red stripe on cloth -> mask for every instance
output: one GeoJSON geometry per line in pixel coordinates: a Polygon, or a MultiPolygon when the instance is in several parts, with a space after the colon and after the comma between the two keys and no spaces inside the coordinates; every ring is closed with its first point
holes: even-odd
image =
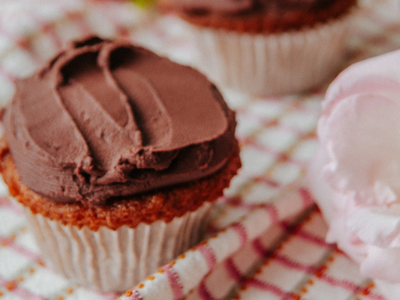
{"type": "MultiPolygon", "coordinates": [[[[277,254],[274,254],[271,258],[271,260],[274,260],[290,268],[298,270],[302,272],[307,273],[311,275],[316,275],[317,278],[333,286],[340,287],[353,293],[358,293],[363,289],[356,284],[346,280],[342,280],[336,279],[322,272],[317,272],[321,270],[321,267],[309,266],[298,263],[285,256],[277,254]]],[[[365,296],[375,300],[386,300],[380,296],[376,294],[371,293],[371,294],[365,296]]]]}
{"type": "Polygon", "coordinates": [[[225,267],[228,273],[235,281],[239,283],[246,279],[246,277],[240,271],[235,264],[232,258],[228,258],[225,263],[225,267]]]}
{"type": "Polygon", "coordinates": [[[216,258],[215,254],[211,248],[205,243],[204,244],[200,244],[195,248],[202,254],[205,259],[208,266],[208,270],[211,271],[215,266],[217,261],[216,258]]]}
{"type": "Polygon", "coordinates": [[[278,222],[280,218],[279,217],[279,213],[277,209],[274,205],[270,204],[267,204],[262,206],[271,218],[272,224],[274,224],[278,222]]]}
{"type": "MultiPolygon", "coordinates": [[[[282,298],[287,299],[299,300],[299,296],[291,292],[285,292],[280,288],[270,283],[264,282],[260,280],[254,278],[246,282],[246,285],[250,286],[266,291],[270,292],[282,298]]],[[[345,281],[333,280],[329,282],[334,286],[342,287],[353,292],[354,293],[362,290],[363,289],[353,284],[345,281]]],[[[379,295],[372,293],[367,294],[362,297],[369,298],[375,300],[386,300],[385,298],[379,295]]]]}
{"type": "Polygon", "coordinates": [[[333,244],[328,244],[324,239],[314,235],[301,229],[297,228],[297,230],[291,230],[291,225],[286,222],[282,222],[281,225],[288,231],[294,231],[290,233],[293,236],[297,236],[303,239],[313,243],[319,246],[324,247],[334,247],[333,244]]]}
{"type": "MultiPolygon", "coordinates": [[[[363,288],[362,288],[355,284],[345,280],[339,280],[325,274],[321,274],[318,278],[323,280],[333,286],[337,286],[350,291],[355,294],[361,292],[363,288]]],[[[372,293],[370,293],[362,296],[375,300],[386,300],[385,298],[379,295],[372,293]]]]}
{"type": "Polygon", "coordinates": [[[315,202],[312,196],[308,190],[304,188],[300,188],[299,191],[300,194],[302,198],[303,202],[305,206],[306,207],[307,207],[315,202]]]}
{"type": "MultiPolygon", "coordinates": [[[[252,244],[258,255],[266,257],[270,256],[270,259],[279,262],[287,267],[312,275],[314,275],[322,268],[310,265],[309,266],[301,264],[283,255],[280,255],[276,253],[271,254],[268,250],[264,248],[259,239],[255,239],[252,244]]],[[[319,273],[317,276],[320,280],[324,281],[333,286],[337,286],[345,289],[355,293],[359,292],[361,288],[355,284],[347,281],[335,279],[323,273],[319,273]]],[[[309,234],[304,232],[295,231],[293,233],[304,237],[310,241],[321,246],[329,248],[334,248],[334,246],[327,244],[320,239],[309,234]]],[[[385,300],[378,295],[371,293],[370,298],[377,300],[385,300]]]]}
{"type": "Polygon", "coordinates": [[[248,235],[246,230],[245,228],[242,224],[238,223],[236,224],[235,224],[231,227],[238,233],[239,239],[240,237],[241,246],[244,246],[246,243],[248,239],[248,235]]]}
{"type": "Polygon", "coordinates": [[[294,261],[286,256],[277,254],[278,253],[275,253],[271,256],[271,260],[273,260],[277,261],[286,266],[292,269],[298,270],[309,274],[313,274],[317,272],[320,268],[321,267],[317,267],[308,265],[304,265],[294,261]]]}
{"type": "Polygon", "coordinates": [[[261,281],[254,278],[246,282],[246,285],[255,287],[262,290],[270,292],[275,295],[287,300],[292,299],[298,300],[298,298],[295,294],[288,292],[283,291],[283,290],[276,286],[272,284],[261,281]]]}
{"type": "Polygon", "coordinates": [[[198,290],[199,296],[204,300],[216,300],[218,299],[214,298],[208,290],[205,284],[205,283],[204,279],[200,284],[198,290]]]}
{"type": "Polygon", "coordinates": [[[16,244],[15,243],[13,239],[8,238],[1,236],[0,237],[0,243],[5,246],[5,247],[10,249],[17,253],[22,255],[27,258],[36,262],[37,263],[42,263],[42,261],[40,258],[40,256],[35,253],[28,250],[16,244]]]}
{"type": "Polygon", "coordinates": [[[271,252],[262,245],[261,240],[262,239],[256,238],[252,243],[253,248],[257,254],[261,257],[267,257],[271,255],[271,252]]]}
{"type": "Polygon", "coordinates": [[[183,292],[183,287],[180,281],[179,275],[176,272],[171,265],[166,265],[163,267],[163,271],[164,270],[170,285],[172,291],[174,296],[173,299],[175,300],[179,300],[184,297],[183,292]]]}
{"type": "Polygon", "coordinates": [[[8,290],[11,293],[18,296],[18,297],[22,299],[33,300],[46,300],[45,298],[39,295],[34,294],[27,290],[18,286],[18,282],[16,281],[7,281],[4,279],[0,277],[0,286],[2,286],[8,290]]]}

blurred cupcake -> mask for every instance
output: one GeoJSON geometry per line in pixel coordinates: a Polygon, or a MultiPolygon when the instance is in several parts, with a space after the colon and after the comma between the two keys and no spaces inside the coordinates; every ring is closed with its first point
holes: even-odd
{"type": "Polygon", "coordinates": [[[337,243],[338,247],[360,265],[360,270],[363,275],[373,279],[388,300],[399,300],[400,286],[400,137],[398,131],[400,124],[400,71],[398,67],[400,63],[400,51],[396,51],[363,61],[353,65],[341,73],[328,88],[323,105],[323,112],[318,124],[319,149],[311,162],[308,174],[308,184],[329,226],[327,241],[331,243],[337,243]]]}
{"type": "Polygon", "coordinates": [[[126,43],[91,38],[75,44],[56,57],[36,75],[18,82],[15,96],[2,118],[5,130],[5,138],[1,144],[1,172],[12,196],[23,205],[31,229],[35,236],[45,261],[67,277],[104,291],[125,291],[200,240],[211,204],[220,196],[240,166],[238,145],[234,135],[235,115],[227,106],[215,86],[194,69],[176,64],[149,51],[126,43]]]}
{"type": "Polygon", "coordinates": [[[161,5],[178,12],[179,16],[190,24],[200,51],[199,67],[218,83],[224,86],[255,94],[266,95],[273,95],[300,92],[317,86],[337,72],[343,57],[345,42],[353,9],[356,5],[357,0],[274,0],[270,1],[260,0],[219,1],[201,0],[161,0],[161,5]]]}

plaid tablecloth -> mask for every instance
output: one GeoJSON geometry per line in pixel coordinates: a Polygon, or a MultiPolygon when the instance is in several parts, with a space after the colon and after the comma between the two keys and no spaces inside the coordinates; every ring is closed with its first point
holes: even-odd
{"type": "MultiPolygon", "coordinates": [[[[329,300],[360,299],[385,300],[371,280],[360,275],[357,265],[333,245],[327,244],[324,239],[327,229],[319,211],[302,182],[308,162],[317,146],[315,131],[325,87],[304,94],[279,97],[260,98],[224,89],[222,91],[229,105],[237,111],[237,137],[240,142],[243,167],[214,209],[208,237],[205,241],[150,276],[136,287],[122,295],[101,293],[81,286],[62,277],[45,265],[25,222],[21,209],[7,195],[6,190],[2,185],[0,203],[0,300],[23,299],[85,300],[128,299],[246,299],[329,300]]],[[[92,33],[109,37],[124,36],[157,52],[180,62],[193,64],[197,56],[196,50],[183,24],[173,16],[160,16],[139,10],[129,3],[121,1],[2,0],[0,4],[0,102],[7,103],[13,92],[15,79],[29,75],[44,61],[60,49],[69,41],[92,33]]],[[[397,1],[375,1],[363,1],[349,43],[345,67],[352,62],[400,48],[400,6],[397,1]]]]}

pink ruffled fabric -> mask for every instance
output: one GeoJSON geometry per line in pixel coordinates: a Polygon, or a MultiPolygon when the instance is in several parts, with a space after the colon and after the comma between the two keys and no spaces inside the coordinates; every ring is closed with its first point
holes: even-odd
{"type": "Polygon", "coordinates": [[[398,299],[400,294],[396,293],[400,286],[400,66],[400,51],[396,51],[354,64],[340,74],[328,88],[323,105],[323,112],[318,124],[319,149],[311,163],[308,176],[308,183],[330,228],[327,237],[327,241],[337,243],[339,247],[358,263],[363,274],[384,284],[388,299],[398,299]]]}

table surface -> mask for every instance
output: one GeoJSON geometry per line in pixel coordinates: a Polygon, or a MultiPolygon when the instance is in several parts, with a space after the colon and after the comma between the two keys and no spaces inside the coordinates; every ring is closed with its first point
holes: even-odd
{"type": "MultiPolygon", "coordinates": [[[[222,91],[228,103],[237,113],[238,126],[236,135],[240,143],[243,166],[224,196],[217,202],[209,232],[214,233],[249,213],[256,206],[278,200],[285,192],[298,190],[306,171],[307,163],[317,147],[316,126],[327,83],[317,90],[298,95],[260,98],[224,89],[222,91]]],[[[357,265],[333,245],[327,244],[324,240],[327,228],[317,207],[312,205],[294,217],[279,222],[247,245],[254,253],[251,259],[235,255],[224,261],[223,272],[231,274],[231,290],[224,297],[228,299],[265,299],[386,300],[375,287],[373,281],[360,275],[357,265]]],[[[157,52],[180,62],[192,64],[196,58],[196,49],[181,22],[172,16],[147,15],[127,10],[124,3],[115,4],[106,8],[89,1],[83,6],[70,7],[68,12],[49,19],[37,25],[40,32],[22,32],[4,25],[5,18],[0,8],[0,87],[0,100],[6,101],[12,93],[15,79],[33,71],[43,61],[70,39],[99,29],[99,23],[94,24],[93,18],[102,20],[101,34],[106,33],[111,36],[124,36],[157,52]],[[50,44],[53,50],[42,51],[42,46],[50,44]],[[64,30],[69,26],[77,34],[71,34],[64,30]],[[133,21],[129,19],[129,13],[137,18],[133,21]],[[119,11],[124,17],[115,18],[119,11]],[[117,5],[124,6],[120,11],[117,5]],[[25,69],[20,68],[23,61],[25,69]]],[[[34,240],[29,232],[21,209],[4,195],[0,200],[0,300],[23,299],[52,299],[61,300],[84,299],[115,299],[119,295],[100,293],[72,282],[55,273],[44,264],[34,240]]],[[[400,48],[400,22],[396,22],[396,14],[400,16],[400,10],[394,2],[377,1],[375,5],[369,0],[355,18],[355,26],[349,41],[347,56],[343,68],[353,62],[400,48]]],[[[206,281],[206,288],[213,289],[213,278],[218,275],[212,273],[206,281]]],[[[191,298],[196,298],[193,290],[191,298]]]]}

